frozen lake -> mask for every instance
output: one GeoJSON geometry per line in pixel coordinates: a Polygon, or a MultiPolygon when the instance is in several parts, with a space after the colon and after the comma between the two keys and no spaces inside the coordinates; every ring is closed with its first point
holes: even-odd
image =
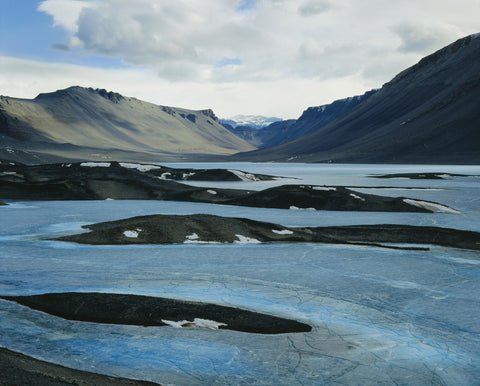
{"type": "Polygon", "coordinates": [[[9,202],[9,206],[0,208],[0,295],[19,295],[73,291],[129,293],[211,302],[294,319],[310,324],[314,328],[310,333],[263,335],[223,330],[215,331],[189,328],[121,326],[69,321],[26,308],[15,303],[0,300],[0,345],[40,359],[87,371],[178,385],[207,384],[413,384],[473,385],[480,379],[480,258],[479,252],[432,246],[430,251],[401,251],[362,246],[310,244],[84,246],[42,239],[78,232],[83,224],[149,214],[182,214],[205,213],[267,221],[289,226],[310,226],[388,223],[437,226],[480,231],[480,177],[455,177],[443,180],[378,179],[367,177],[371,174],[434,172],[480,175],[480,166],[261,164],[237,164],[170,164],[166,166],[206,168],[235,168],[250,172],[297,178],[270,182],[194,183],[203,186],[260,189],[284,183],[357,186],[367,193],[407,197],[438,202],[459,210],[460,214],[438,213],[433,214],[317,211],[246,208],[182,202],[136,201],[9,202]]]}

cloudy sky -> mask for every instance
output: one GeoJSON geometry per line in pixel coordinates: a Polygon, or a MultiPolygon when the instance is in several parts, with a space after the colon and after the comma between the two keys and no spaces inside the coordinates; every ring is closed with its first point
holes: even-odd
{"type": "Polygon", "coordinates": [[[425,56],[463,36],[480,32],[480,0],[168,0],[0,0],[0,94],[26,98],[74,85],[103,88],[159,104],[196,109],[211,108],[222,118],[240,114],[256,114],[296,119],[306,107],[329,103],[336,99],[360,94],[372,88],[377,88],[401,71],[425,56]]]}

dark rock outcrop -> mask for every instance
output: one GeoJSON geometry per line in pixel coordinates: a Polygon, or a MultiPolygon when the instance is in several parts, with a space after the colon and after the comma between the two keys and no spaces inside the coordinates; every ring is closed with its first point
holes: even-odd
{"type": "Polygon", "coordinates": [[[157,383],[121,378],[93,373],[72,369],[66,367],[43,361],[0,347],[0,384],[5,385],[18,385],[41,386],[47,385],[54,386],[80,385],[115,386],[142,386],[157,385],[157,383]]]}
{"type": "Polygon", "coordinates": [[[455,212],[454,210],[440,204],[409,199],[401,197],[395,198],[361,193],[342,187],[329,187],[298,185],[285,185],[258,191],[196,187],[168,180],[168,176],[182,175],[182,179],[209,179],[216,175],[218,180],[246,179],[253,180],[270,179],[274,177],[229,170],[197,171],[188,168],[178,171],[153,165],[125,164],[114,162],[95,163],[95,162],[37,165],[30,166],[11,162],[1,162],[0,167],[0,199],[49,200],[155,199],[162,200],[199,202],[243,206],[288,209],[298,209],[407,212],[455,212]]]}
{"type": "Polygon", "coordinates": [[[195,327],[217,329],[226,329],[252,333],[269,334],[275,334],[311,331],[311,326],[296,321],[227,306],[147,296],[106,293],[71,293],[52,293],[29,296],[2,296],[4,300],[14,301],[21,304],[65,319],[101,323],[148,326],[167,326],[172,325],[176,322],[188,322],[183,324],[186,327],[195,327]]]}
{"type": "Polygon", "coordinates": [[[218,117],[214,114],[213,110],[209,109],[205,109],[207,110],[201,110],[200,113],[204,115],[209,118],[210,118],[214,121],[218,123],[219,121],[218,117]]]}
{"type": "Polygon", "coordinates": [[[312,242],[342,244],[370,244],[386,247],[391,246],[376,243],[428,244],[476,250],[480,250],[480,233],[446,228],[400,225],[370,225],[319,227],[286,227],[281,225],[242,218],[233,218],[202,214],[195,215],[155,215],[136,217],[122,220],[86,225],[82,228],[92,230],[90,232],[56,238],[55,240],[66,241],[95,245],[116,244],[166,244],[177,243],[192,244],[215,243],[250,243],[273,242],[312,242]]]}
{"type": "Polygon", "coordinates": [[[228,205],[235,205],[255,207],[261,207],[285,209],[304,209],[327,210],[358,211],[376,211],[399,212],[432,212],[429,209],[411,205],[402,197],[387,197],[356,192],[355,191],[341,186],[333,187],[312,186],[304,185],[284,185],[252,193],[228,201],[228,205]]]}

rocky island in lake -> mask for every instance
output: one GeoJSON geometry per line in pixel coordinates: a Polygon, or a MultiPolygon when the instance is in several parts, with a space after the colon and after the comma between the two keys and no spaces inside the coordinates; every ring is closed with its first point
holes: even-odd
{"type": "Polygon", "coordinates": [[[179,328],[205,328],[214,330],[223,329],[262,334],[275,334],[311,331],[311,326],[296,321],[227,306],[148,296],[108,293],[50,293],[41,295],[21,296],[0,296],[3,299],[16,302],[31,308],[70,320],[115,324],[147,326],[167,326],[179,328]]]}
{"type": "Polygon", "coordinates": [[[36,165],[26,165],[10,162],[1,162],[0,167],[0,198],[22,200],[94,200],[117,199],[156,200],[199,202],[217,204],[266,208],[353,211],[410,212],[428,213],[437,212],[458,213],[455,209],[438,203],[401,197],[387,197],[357,192],[351,188],[339,186],[287,185],[278,186],[258,191],[252,190],[197,187],[170,180],[174,178],[192,179],[196,177],[200,179],[208,178],[216,181],[247,180],[253,181],[272,180],[280,177],[256,174],[230,169],[216,169],[208,171],[204,169],[182,169],[176,170],[155,165],[108,162],[91,162],[36,165]]]}
{"type": "Polygon", "coordinates": [[[291,227],[243,218],[234,218],[203,214],[195,215],[151,215],[87,225],[82,227],[92,231],[89,232],[60,237],[54,240],[66,241],[96,245],[119,244],[206,244],[225,243],[250,244],[280,242],[311,242],[337,244],[366,244],[384,247],[401,248],[387,244],[425,244],[476,250],[480,250],[480,233],[476,232],[436,227],[385,224],[379,225],[336,226],[326,227],[291,227]]]}

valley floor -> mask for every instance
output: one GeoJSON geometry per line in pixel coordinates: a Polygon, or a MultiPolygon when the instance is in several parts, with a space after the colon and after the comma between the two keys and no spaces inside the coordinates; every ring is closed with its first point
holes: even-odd
{"type": "MultiPolygon", "coordinates": [[[[235,307],[298,321],[312,326],[312,331],[270,335],[220,329],[119,325],[67,320],[5,300],[0,300],[0,347],[74,369],[123,378],[138,379],[165,384],[392,384],[472,385],[480,378],[480,305],[477,294],[480,290],[480,257],[478,251],[428,245],[429,250],[396,250],[363,245],[337,245],[313,243],[247,244],[83,245],[47,239],[83,232],[81,225],[154,214],[188,215],[202,213],[272,222],[286,227],[391,224],[443,227],[480,232],[480,177],[480,167],[454,166],[324,165],[276,164],[241,164],[227,166],[251,172],[300,178],[296,183],[326,186],[361,186],[354,191],[437,202],[454,209],[459,213],[346,212],[242,207],[188,202],[147,200],[39,201],[1,200],[10,205],[0,207],[3,227],[0,231],[0,296],[14,296],[64,292],[97,292],[156,296],[235,307]],[[454,176],[443,179],[377,179],[369,175],[419,172],[466,174],[470,177],[454,176]]],[[[190,184],[212,188],[239,188],[257,190],[280,185],[286,181],[262,181],[220,182],[198,181],[190,184]]],[[[38,365],[8,351],[7,356],[16,358],[20,376],[25,362],[29,371],[38,365]]],[[[0,384],[7,378],[13,374],[3,372],[0,384]]],[[[205,164],[201,167],[218,167],[218,164],[205,164]]]]}

